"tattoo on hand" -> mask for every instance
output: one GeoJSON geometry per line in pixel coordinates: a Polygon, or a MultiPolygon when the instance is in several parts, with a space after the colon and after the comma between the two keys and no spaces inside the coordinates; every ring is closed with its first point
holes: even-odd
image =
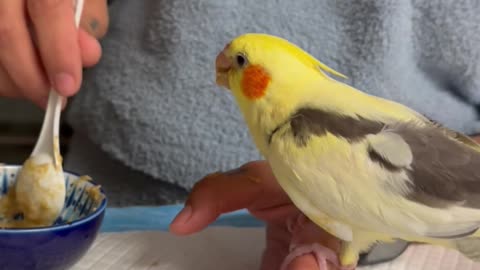
{"type": "Polygon", "coordinates": [[[97,31],[99,24],[98,20],[94,19],[93,18],[90,22],[90,28],[93,34],[94,33],[97,31]]]}

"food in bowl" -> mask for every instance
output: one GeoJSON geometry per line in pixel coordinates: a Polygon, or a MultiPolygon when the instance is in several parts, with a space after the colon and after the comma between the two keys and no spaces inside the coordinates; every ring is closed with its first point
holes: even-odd
{"type": "Polygon", "coordinates": [[[79,176],[73,173],[65,172],[66,194],[64,208],[59,217],[52,226],[46,226],[40,227],[35,224],[30,224],[22,219],[21,214],[9,208],[9,197],[12,193],[10,188],[14,186],[16,175],[21,167],[16,165],[0,165],[0,207],[3,207],[0,216],[1,227],[0,233],[0,269],[12,269],[19,270],[26,269],[33,270],[37,269],[48,270],[67,269],[77,262],[87,251],[95,239],[102,223],[107,203],[107,199],[101,187],[85,176],[79,176]]]}
{"type": "MultiPolygon", "coordinates": [[[[53,225],[58,224],[64,224],[69,223],[76,219],[81,215],[90,213],[96,210],[97,207],[104,198],[99,185],[89,185],[85,182],[90,182],[92,178],[85,176],[75,177],[73,180],[71,176],[65,176],[65,182],[67,193],[65,199],[65,204],[60,216],[53,225]],[[78,209],[77,204],[82,204],[81,211],[75,215],[74,209],[78,209]]],[[[4,167],[3,177],[1,177],[0,182],[2,188],[0,194],[0,228],[28,228],[39,227],[37,223],[33,220],[22,219],[22,214],[17,207],[15,197],[14,183],[16,178],[16,172],[12,172],[12,170],[4,167]]]]}

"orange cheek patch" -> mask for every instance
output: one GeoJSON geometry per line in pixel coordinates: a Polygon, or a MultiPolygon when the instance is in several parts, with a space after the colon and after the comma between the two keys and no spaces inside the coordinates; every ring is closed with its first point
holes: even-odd
{"type": "Polygon", "coordinates": [[[261,66],[256,65],[252,65],[247,67],[244,71],[242,80],[241,85],[242,83],[242,89],[245,96],[250,99],[256,99],[260,98],[264,96],[268,85],[271,79],[269,75],[261,66]]]}

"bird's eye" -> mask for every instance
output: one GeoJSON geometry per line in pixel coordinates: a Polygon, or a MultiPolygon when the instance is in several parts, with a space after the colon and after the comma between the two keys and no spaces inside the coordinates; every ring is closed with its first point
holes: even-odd
{"type": "Polygon", "coordinates": [[[247,64],[247,60],[245,56],[246,55],[241,54],[237,54],[235,58],[236,60],[235,59],[237,66],[238,64],[238,67],[242,68],[247,64]]]}

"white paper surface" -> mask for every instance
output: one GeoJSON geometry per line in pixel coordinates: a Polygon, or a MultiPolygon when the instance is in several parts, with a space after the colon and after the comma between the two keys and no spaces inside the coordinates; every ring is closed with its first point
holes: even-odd
{"type": "Polygon", "coordinates": [[[166,232],[135,232],[100,234],[93,246],[86,255],[72,270],[125,270],[147,270],[184,270],[188,269],[201,270],[217,270],[225,269],[234,270],[257,269],[260,261],[261,253],[264,247],[264,231],[257,229],[240,229],[217,227],[213,227],[194,235],[185,237],[178,237],[166,232]]]}
{"type": "MultiPolygon", "coordinates": [[[[247,228],[212,227],[196,235],[185,237],[178,237],[165,232],[137,232],[101,234],[87,254],[72,270],[184,270],[257,270],[259,264],[262,251],[264,247],[264,229],[247,228]]],[[[474,264],[455,251],[448,250],[438,247],[423,245],[411,245],[401,256],[394,261],[374,266],[358,268],[358,270],[480,270],[480,264],[474,264]]]]}

